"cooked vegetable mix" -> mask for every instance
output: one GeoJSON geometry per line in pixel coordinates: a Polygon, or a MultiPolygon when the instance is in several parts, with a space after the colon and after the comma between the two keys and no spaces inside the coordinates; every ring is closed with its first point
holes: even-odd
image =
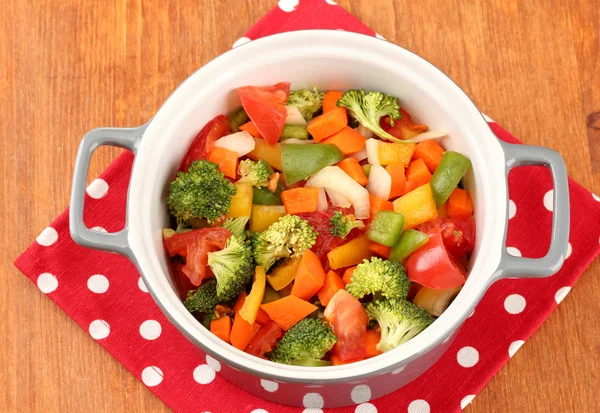
{"type": "Polygon", "coordinates": [[[419,334],[440,316],[458,295],[468,275],[466,266],[475,244],[474,202],[468,190],[459,185],[472,164],[464,154],[445,150],[438,138],[447,136],[415,122],[395,96],[377,91],[353,90],[343,91],[310,89],[290,90],[290,83],[281,82],[267,87],[246,86],[236,89],[241,104],[230,116],[220,115],[209,121],[194,139],[169,187],[167,203],[173,226],[162,231],[165,247],[184,306],[218,338],[249,354],[283,364],[317,367],[345,364],[371,358],[394,349],[419,334]]]}

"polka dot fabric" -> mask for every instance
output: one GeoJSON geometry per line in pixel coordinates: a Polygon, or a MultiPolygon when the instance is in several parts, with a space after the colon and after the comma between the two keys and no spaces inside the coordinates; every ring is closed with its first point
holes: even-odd
{"type": "MultiPolygon", "coordinates": [[[[561,271],[553,277],[539,280],[502,280],[492,286],[441,359],[420,377],[396,392],[378,399],[372,399],[375,390],[364,384],[349,385],[347,398],[357,404],[346,408],[326,409],[318,387],[311,388],[300,400],[304,408],[293,408],[272,403],[241,390],[220,376],[228,367],[199,350],[170,324],[153,301],[135,267],[124,257],[82,248],[74,244],[69,235],[67,211],[60,215],[17,260],[15,265],[101,345],[176,412],[253,413],[361,413],[394,412],[413,413],[458,412],[470,403],[485,384],[518,350],[551,312],[566,296],[576,279],[600,251],[600,201],[574,181],[570,181],[572,215],[571,224],[570,255],[561,271]]],[[[551,217],[546,195],[552,188],[550,173],[545,168],[526,167],[513,170],[509,176],[510,198],[510,219],[507,243],[513,253],[528,257],[542,257],[549,246],[551,217]]],[[[280,32],[305,29],[341,29],[375,36],[376,34],[330,0],[282,0],[234,45],[239,46],[263,36],[280,32]]],[[[133,156],[126,151],[88,188],[84,218],[87,226],[101,231],[116,232],[123,227],[127,187],[133,156]]],[[[285,391],[285,384],[257,378],[255,388],[266,395],[285,391]]],[[[501,139],[514,144],[519,141],[489,119],[493,132],[501,139]]],[[[399,368],[381,377],[382,384],[396,375],[410,374],[410,366],[399,368]]]]}

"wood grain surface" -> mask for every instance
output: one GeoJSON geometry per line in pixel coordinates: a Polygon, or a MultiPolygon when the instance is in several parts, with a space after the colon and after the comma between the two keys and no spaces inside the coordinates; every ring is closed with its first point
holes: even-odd
{"type": "MultiPolygon", "coordinates": [[[[136,126],[148,120],[178,84],[198,68],[224,51],[275,4],[275,0],[118,0],[96,1],[74,0],[3,0],[0,10],[0,178],[2,205],[0,296],[0,412],[165,412],[169,409],[108,354],[11,265],[15,258],[68,205],[72,171],[77,147],[85,132],[99,126],[136,126]]],[[[340,4],[384,37],[423,56],[449,74],[473,99],[477,106],[526,143],[554,148],[564,156],[571,176],[588,188],[600,194],[600,3],[596,0],[519,1],[515,0],[338,0],[340,4]]],[[[553,315],[481,392],[466,411],[471,413],[488,412],[598,412],[600,310],[600,261],[595,261],[553,315]]],[[[120,151],[104,148],[95,155],[89,177],[97,176],[120,151]]]]}

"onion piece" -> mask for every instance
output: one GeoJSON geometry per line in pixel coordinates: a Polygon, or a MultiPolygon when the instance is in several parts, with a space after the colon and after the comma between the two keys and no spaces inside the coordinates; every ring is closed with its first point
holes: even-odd
{"type": "Polygon", "coordinates": [[[316,187],[328,189],[332,189],[338,192],[349,200],[354,209],[354,214],[357,219],[365,219],[370,217],[370,205],[369,192],[347,174],[340,168],[336,166],[329,166],[322,169],[307,180],[305,187],[316,187]]]}
{"type": "Polygon", "coordinates": [[[418,135],[410,139],[406,139],[407,142],[411,142],[418,143],[423,141],[432,139],[437,140],[438,140],[447,136],[447,132],[433,130],[431,131],[425,132],[418,135]]]}
{"type": "Polygon", "coordinates": [[[249,153],[254,150],[255,146],[255,141],[253,137],[246,131],[240,131],[223,137],[217,140],[214,145],[222,148],[237,152],[239,158],[249,153]]]}
{"type": "Polygon", "coordinates": [[[303,126],[307,125],[307,123],[297,107],[293,106],[286,106],[287,116],[285,121],[285,125],[292,125],[303,126]]]}
{"type": "Polygon", "coordinates": [[[328,208],[328,204],[326,192],[324,188],[319,188],[318,198],[318,202],[317,211],[322,212],[326,211],[328,208]]]}
{"type": "Polygon", "coordinates": [[[363,148],[362,150],[356,153],[347,156],[349,157],[356,158],[359,162],[365,159],[367,159],[367,152],[366,148],[363,148]]]}
{"type": "Polygon", "coordinates": [[[316,143],[312,140],[303,140],[294,138],[290,138],[280,142],[282,144],[311,144],[316,143]]]}
{"type": "Polygon", "coordinates": [[[355,128],[361,135],[368,139],[372,138],[376,135],[373,132],[362,125],[360,125],[356,128],[355,128]]]}
{"type": "Polygon", "coordinates": [[[392,179],[390,174],[386,170],[386,169],[379,165],[372,165],[369,176],[369,181],[366,188],[367,188],[368,192],[374,196],[387,200],[389,197],[391,191],[392,179]]]}
{"type": "Polygon", "coordinates": [[[367,154],[368,163],[374,165],[380,165],[378,148],[381,142],[378,140],[373,138],[369,138],[365,143],[365,147],[367,154]]]}
{"type": "Polygon", "coordinates": [[[350,202],[344,195],[337,191],[332,189],[327,189],[326,191],[329,198],[333,206],[336,207],[347,208],[351,206],[350,202]]]}

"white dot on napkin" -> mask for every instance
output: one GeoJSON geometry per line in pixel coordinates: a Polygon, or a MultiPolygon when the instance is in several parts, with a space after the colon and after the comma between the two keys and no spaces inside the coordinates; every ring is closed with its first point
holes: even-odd
{"type": "Polygon", "coordinates": [[[409,404],[408,409],[408,413],[430,413],[430,407],[428,403],[424,400],[415,400],[409,404]]]}
{"type": "Polygon", "coordinates": [[[265,391],[270,392],[274,392],[278,390],[279,386],[280,385],[276,382],[271,381],[269,380],[261,379],[261,385],[264,389],[265,391]]]}
{"type": "Polygon", "coordinates": [[[351,394],[351,398],[354,403],[358,404],[368,402],[371,398],[371,388],[367,385],[358,385],[352,389],[351,394]]]}
{"type": "Polygon", "coordinates": [[[508,254],[512,256],[521,257],[522,257],[522,255],[520,251],[515,247],[507,247],[506,249],[508,254]]]}
{"type": "Polygon", "coordinates": [[[91,230],[94,231],[100,232],[107,233],[107,230],[104,228],[100,226],[94,226],[96,227],[92,227],[91,230]]]}
{"type": "Polygon", "coordinates": [[[37,243],[42,246],[49,246],[55,243],[58,239],[58,234],[56,230],[55,229],[51,227],[47,227],[40,233],[36,239],[37,243]]]}
{"type": "Polygon", "coordinates": [[[518,340],[513,342],[509,345],[508,353],[510,358],[512,358],[524,343],[524,341],[522,340],[518,340]]]}
{"type": "Polygon", "coordinates": [[[95,320],[90,323],[88,330],[91,337],[97,340],[103,339],[109,336],[110,332],[110,326],[106,321],[102,320],[95,320]]]}
{"type": "Polygon", "coordinates": [[[219,372],[221,369],[221,365],[219,361],[208,355],[206,355],[206,362],[215,372],[219,372]]]}
{"type": "Polygon", "coordinates": [[[149,292],[142,278],[140,277],[139,276],[138,282],[138,286],[141,291],[147,293],[149,292]]]}
{"type": "Polygon", "coordinates": [[[600,197],[595,194],[592,193],[593,198],[597,201],[600,202],[600,197]]]}
{"type": "Polygon", "coordinates": [[[233,43],[232,48],[235,48],[242,45],[250,42],[251,40],[250,38],[246,37],[242,37],[238,39],[233,43]]]}
{"type": "Polygon", "coordinates": [[[49,273],[43,273],[38,276],[36,284],[37,283],[38,288],[44,293],[47,294],[55,291],[58,286],[58,280],[53,274],[49,273]]]}
{"type": "Polygon", "coordinates": [[[358,405],[355,410],[355,413],[377,413],[377,409],[373,404],[369,403],[365,403],[358,405]]]}
{"type": "Polygon", "coordinates": [[[145,320],[140,326],[139,330],[140,334],[144,339],[149,340],[154,340],[161,336],[162,330],[161,324],[155,320],[145,320]]]}
{"type": "Polygon", "coordinates": [[[560,304],[563,300],[568,294],[571,290],[571,288],[570,286],[566,286],[561,288],[556,292],[555,296],[555,300],[557,304],[560,304]]]}
{"type": "Polygon", "coordinates": [[[524,297],[518,294],[512,294],[507,297],[504,302],[504,307],[506,311],[510,314],[517,314],[522,313],[526,306],[526,301],[524,297]]]}
{"type": "Polygon", "coordinates": [[[543,202],[544,206],[547,210],[552,212],[553,210],[553,190],[549,190],[544,196],[543,198],[543,202]]]}
{"type": "Polygon", "coordinates": [[[109,281],[104,275],[98,274],[90,276],[87,282],[87,286],[89,290],[97,294],[101,294],[106,292],[109,287],[109,281]]]}
{"type": "Polygon", "coordinates": [[[108,183],[104,180],[100,178],[93,180],[93,182],[87,187],[86,191],[89,196],[95,199],[99,199],[103,197],[108,193],[109,187],[108,183]]]}
{"type": "Polygon", "coordinates": [[[145,385],[149,387],[156,386],[162,382],[163,378],[163,373],[161,369],[155,366],[150,366],[145,368],[142,372],[142,380],[145,385]]]}
{"type": "Polygon", "coordinates": [[[212,382],[215,378],[216,374],[214,369],[210,366],[206,364],[196,366],[193,373],[193,377],[196,382],[200,384],[208,384],[212,382]]]}
{"type": "Polygon", "coordinates": [[[569,241],[567,248],[565,259],[569,258],[571,256],[572,252],[572,246],[569,241]]]}
{"type": "Polygon", "coordinates": [[[474,366],[478,363],[479,359],[479,355],[478,351],[474,348],[469,346],[467,346],[460,349],[457,354],[457,361],[462,367],[469,368],[474,366]]]}
{"type": "Polygon", "coordinates": [[[468,395],[461,400],[460,405],[462,409],[465,409],[467,405],[469,405],[475,397],[475,395],[468,395]]]}
{"type": "Polygon", "coordinates": [[[511,219],[516,215],[517,209],[515,202],[511,200],[509,200],[509,219],[511,219]]]}
{"type": "Polygon", "coordinates": [[[285,12],[293,12],[299,4],[299,0],[278,0],[278,5],[281,10],[285,12]]]}
{"type": "Polygon", "coordinates": [[[269,413],[269,412],[263,409],[256,409],[251,412],[252,413],[269,413]]]}
{"type": "Polygon", "coordinates": [[[303,406],[306,408],[311,408],[322,409],[324,405],[324,401],[322,396],[318,393],[307,393],[303,398],[303,406]]]}

